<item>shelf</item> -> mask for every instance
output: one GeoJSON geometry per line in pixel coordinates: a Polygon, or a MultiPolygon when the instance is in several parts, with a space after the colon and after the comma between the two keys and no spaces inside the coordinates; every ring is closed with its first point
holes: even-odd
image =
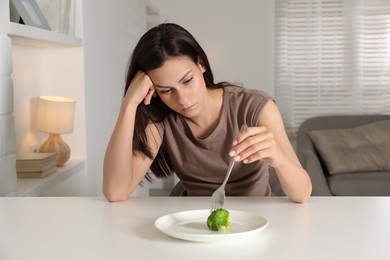
{"type": "Polygon", "coordinates": [[[70,160],[63,167],[58,167],[56,172],[47,176],[43,178],[17,178],[17,189],[4,195],[8,197],[19,196],[37,196],[42,195],[43,192],[52,187],[60,183],[85,169],[85,160],[70,160]]]}
{"type": "Polygon", "coordinates": [[[51,31],[38,28],[16,23],[10,22],[10,29],[9,36],[11,37],[13,44],[24,45],[29,46],[46,48],[47,47],[51,48],[60,47],[80,47],[83,43],[81,38],[76,37],[69,35],[58,33],[51,31]]]}

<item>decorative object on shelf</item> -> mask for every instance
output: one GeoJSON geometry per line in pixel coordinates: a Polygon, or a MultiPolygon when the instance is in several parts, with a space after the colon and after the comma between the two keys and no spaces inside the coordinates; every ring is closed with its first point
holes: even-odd
{"type": "Polygon", "coordinates": [[[14,9],[18,12],[24,24],[44,29],[48,30],[52,30],[51,29],[45,17],[37,4],[34,0],[11,0],[10,2],[10,6],[11,10],[14,9]]]}
{"type": "Polygon", "coordinates": [[[61,134],[68,134],[73,132],[75,108],[75,99],[67,97],[55,96],[39,96],[38,101],[36,115],[36,128],[41,131],[49,133],[48,139],[40,146],[39,151],[41,153],[55,152],[57,154],[56,165],[61,166],[65,164],[70,158],[70,147],[61,139],[61,134]]]}
{"type": "Polygon", "coordinates": [[[40,9],[46,18],[52,30],[55,32],[72,35],[74,35],[75,25],[75,9],[76,11],[75,4],[76,6],[75,0],[55,0],[57,1],[49,0],[35,0],[40,9]]]}
{"type": "Polygon", "coordinates": [[[27,154],[19,155],[16,159],[16,169],[18,178],[42,178],[47,176],[56,171],[56,153],[29,153],[27,154]]]}

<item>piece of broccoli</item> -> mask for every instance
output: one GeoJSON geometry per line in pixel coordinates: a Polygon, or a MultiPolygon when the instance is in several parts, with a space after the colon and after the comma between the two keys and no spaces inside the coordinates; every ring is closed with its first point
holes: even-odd
{"type": "Polygon", "coordinates": [[[230,227],[230,226],[232,222],[229,211],[228,211],[224,209],[217,209],[210,214],[207,220],[207,225],[210,230],[215,231],[229,231],[230,227]]]}

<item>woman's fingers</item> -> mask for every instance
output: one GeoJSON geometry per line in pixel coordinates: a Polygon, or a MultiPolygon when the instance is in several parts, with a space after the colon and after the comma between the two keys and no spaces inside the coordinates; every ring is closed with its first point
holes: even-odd
{"type": "Polygon", "coordinates": [[[151,102],[152,97],[154,96],[155,90],[152,86],[148,91],[148,92],[145,97],[144,99],[144,103],[145,105],[149,105],[151,102]]]}
{"type": "Polygon", "coordinates": [[[142,101],[145,105],[149,105],[153,96],[155,92],[154,84],[153,83],[150,78],[146,73],[142,71],[138,71],[131,82],[129,87],[127,91],[126,98],[135,100],[139,105],[142,101]]]}
{"type": "Polygon", "coordinates": [[[229,154],[232,158],[233,156],[236,161],[242,161],[245,163],[250,163],[257,160],[273,157],[276,145],[273,134],[264,127],[249,127],[242,132],[237,136],[235,140],[237,144],[233,147],[229,154]]]}
{"type": "Polygon", "coordinates": [[[274,141],[269,139],[266,139],[263,141],[250,146],[246,149],[244,150],[240,153],[241,157],[241,160],[245,163],[250,163],[259,160],[264,159],[268,161],[270,159],[274,157],[275,153],[274,154],[275,149],[275,145],[274,141]]]}

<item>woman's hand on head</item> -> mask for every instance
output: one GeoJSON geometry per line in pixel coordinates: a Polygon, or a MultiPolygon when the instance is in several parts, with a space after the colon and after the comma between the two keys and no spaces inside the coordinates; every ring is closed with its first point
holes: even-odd
{"type": "Polygon", "coordinates": [[[125,100],[136,103],[137,107],[142,101],[145,105],[149,105],[153,96],[154,94],[155,96],[155,88],[153,83],[150,78],[146,73],[142,71],[138,71],[133,78],[128,88],[125,96],[125,100]]]}
{"type": "Polygon", "coordinates": [[[246,164],[251,163],[255,161],[265,159],[270,166],[275,167],[280,164],[282,164],[285,159],[285,156],[282,151],[279,147],[274,137],[274,134],[265,127],[263,126],[257,126],[255,127],[249,127],[236,136],[233,146],[229,154],[230,156],[235,158],[236,161],[241,161],[246,164]]]}

